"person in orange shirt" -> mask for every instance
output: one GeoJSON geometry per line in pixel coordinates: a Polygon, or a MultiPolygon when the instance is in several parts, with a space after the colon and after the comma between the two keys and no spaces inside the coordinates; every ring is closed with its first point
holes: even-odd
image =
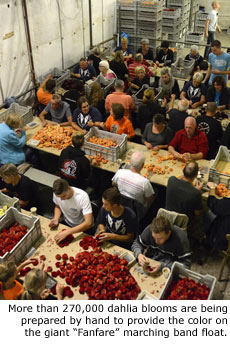
{"type": "Polygon", "coordinates": [[[51,100],[51,99],[56,83],[54,79],[50,79],[53,77],[50,75],[48,75],[48,76],[43,82],[37,92],[37,98],[39,103],[43,105],[48,105],[48,104],[51,100]]]}
{"type": "Polygon", "coordinates": [[[23,285],[16,280],[17,275],[19,271],[20,271],[26,266],[30,264],[33,264],[34,260],[35,259],[29,259],[25,261],[22,264],[17,267],[13,261],[1,263],[0,266],[0,299],[5,300],[17,300],[18,296],[24,291],[23,285]]]}
{"type": "Polygon", "coordinates": [[[118,134],[127,134],[129,139],[134,138],[135,134],[133,126],[131,122],[128,118],[124,117],[124,114],[125,110],[123,105],[118,103],[113,103],[111,109],[111,113],[110,115],[107,119],[104,126],[104,129],[111,132],[118,134]]]}
{"type": "Polygon", "coordinates": [[[110,113],[112,104],[114,103],[118,103],[122,104],[125,110],[124,116],[131,120],[131,110],[132,112],[135,108],[135,106],[133,100],[131,96],[124,93],[124,81],[122,80],[116,80],[114,87],[116,91],[106,97],[105,103],[105,107],[106,113],[110,113]]]}

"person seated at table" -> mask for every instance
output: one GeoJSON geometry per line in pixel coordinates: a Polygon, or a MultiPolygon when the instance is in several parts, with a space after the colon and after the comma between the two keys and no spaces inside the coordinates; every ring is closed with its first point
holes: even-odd
{"type": "Polygon", "coordinates": [[[138,110],[137,119],[139,125],[141,130],[141,135],[142,133],[143,135],[146,124],[152,121],[153,115],[160,113],[163,115],[167,114],[166,113],[166,107],[167,101],[165,98],[162,102],[162,107],[157,101],[153,100],[155,99],[155,90],[153,89],[147,89],[144,91],[143,98],[143,104],[139,106],[138,110]]]}
{"type": "Polygon", "coordinates": [[[78,79],[72,79],[71,83],[71,87],[62,97],[62,101],[63,101],[69,104],[70,106],[71,113],[73,114],[73,113],[77,106],[78,99],[83,96],[84,96],[85,91],[84,89],[84,85],[82,81],[78,79]]]}
{"type": "Polygon", "coordinates": [[[137,53],[141,53],[142,54],[144,59],[147,60],[152,60],[153,62],[153,52],[151,48],[149,48],[149,39],[145,38],[144,37],[141,41],[141,46],[137,51],[137,53]]]}
{"type": "Polygon", "coordinates": [[[171,73],[170,73],[168,68],[163,68],[161,71],[161,76],[159,82],[159,86],[160,88],[161,86],[164,97],[169,98],[171,97],[171,94],[175,94],[177,99],[178,98],[180,97],[180,91],[178,81],[175,79],[174,78],[171,73]]]}
{"type": "Polygon", "coordinates": [[[59,160],[58,165],[60,177],[68,181],[69,185],[83,189],[85,189],[88,185],[88,181],[90,174],[90,163],[89,159],[85,156],[85,152],[81,149],[84,143],[84,134],[77,132],[72,138],[72,145],[69,146],[62,150],[59,160]]]}
{"type": "Polygon", "coordinates": [[[25,162],[25,155],[23,149],[25,145],[26,137],[25,131],[22,128],[22,117],[19,115],[13,113],[9,113],[6,117],[4,122],[0,123],[0,166],[4,164],[12,162],[14,164],[18,165],[25,162]]]}
{"type": "Polygon", "coordinates": [[[115,49],[112,55],[114,56],[117,51],[122,51],[125,58],[132,58],[133,54],[132,48],[128,45],[128,39],[127,37],[123,37],[121,38],[121,42],[120,46],[115,49]]]}
{"type": "Polygon", "coordinates": [[[19,174],[16,166],[12,163],[8,163],[1,166],[0,171],[0,175],[4,183],[4,189],[1,191],[12,197],[17,197],[19,200],[20,207],[29,211],[31,207],[35,207],[39,208],[39,196],[38,188],[35,182],[29,179],[27,176],[19,174]]]}
{"type": "Polygon", "coordinates": [[[90,64],[88,62],[85,58],[81,58],[79,64],[78,62],[70,76],[77,78],[81,80],[85,83],[87,81],[91,79],[95,79],[96,77],[96,72],[93,66],[90,64]]]}
{"type": "Polygon", "coordinates": [[[194,109],[198,107],[201,107],[205,102],[206,87],[205,86],[202,82],[203,78],[203,76],[200,72],[196,72],[193,76],[192,81],[190,81],[186,82],[184,86],[180,95],[181,100],[182,99],[187,99],[192,109],[194,109]]]}
{"type": "Polygon", "coordinates": [[[78,188],[69,186],[68,182],[63,179],[58,179],[54,181],[53,188],[53,201],[55,205],[54,214],[53,218],[49,224],[50,228],[54,228],[58,226],[62,214],[63,214],[65,223],[70,227],[68,230],[58,232],[58,233],[55,237],[56,242],[58,243],[65,239],[68,235],[72,235],[76,233],[80,233],[88,230],[92,228],[93,224],[93,217],[92,208],[88,194],[84,191],[78,188]]]}
{"type": "Polygon", "coordinates": [[[100,71],[99,68],[99,64],[101,60],[100,56],[101,54],[101,49],[99,47],[95,47],[94,49],[93,47],[93,53],[89,55],[87,60],[89,64],[93,65],[94,68],[96,72],[96,75],[99,75],[100,71]]]}
{"type": "Polygon", "coordinates": [[[51,98],[51,101],[40,114],[39,117],[42,123],[43,127],[47,125],[48,124],[46,120],[45,119],[46,114],[50,114],[51,118],[51,121],[58,123],[61,126],[66,126],[71,125],[72,121],[72,116],[69,104],[61,100],[61,96],[57,94],[53,94],[51,98]]]}
{"type": "Polygon", "coordinates": [[[143,55],[140,53],[139,53],[135,55],[134,62],[129,65],[128,67],[129,77],[131,80],[132,82],[136,77],[136,75],[135,71],[136,67],[141,66],[143,66],[145,68],[146,76],[149,77],[153,76],[156,74],[150,70],[143,62],[143,55]]]}
{"type": "Polygon", "coordinates": [[[150,77],[147,76],[146,73],[144,66],[138,66],[135,68],[135,72],[136,76],[132,83],[131,81],[130,83],[130,87],[133,89],[137,90],[141,89],[143,85],[150,85],[150,77]]]}
{"type": "Polygon", "coordinates": [[[133,138],[135,136],[135,132],[133,128],[133,126],[131,122],[128,118],[124,116],[125,110],[122,104],[116,103],[112,103],[110,115],[107,119],[104,126],[104,129],[110,132],[118,134],[127,134],[129,139],[133,138]]]}
{"type": "Polygon", "coordinates": [[[196,120],[197,124],[197,128],[204,132],[206,135],[208,140],[209,150],[206,159],[211,160],[209,159],[214,159],[216,155],[219,148],[220,142],[221,137],[223,132],[221,124],[218,120],[214,119],[214,115],[215,116],[217,111],[217,107],[215,103],[210,101],[207,105],[206,115],[197,116],[196,120]]]}
{"type": "Polygon", "coordinates": [[[216,76],[213,80],[213,85],[208,88],[206,96],[206,102],[215,102],[217,106],[219,111],[222,111],[226,109],[229,109],[230,101],[230,94],[229,90],[226,85],[225,79],[221,76],[216,76]]]}
{"type": "Polygon", "coordinates": [[[100,73],[97,78],[96,81],[97,82],[104,86],[106,86],[112,82],[115,78],[117,78],[116,74],[110,69],[109,64],[107,60],[103,60],[99,63],[99,67],[100,73]]]}
{"type": "Polygon", "coordinates": [[[174,56],[173,52],[169,47],[169,42],[167,41],[163,41],[161,44],[161,48],[157,55],[156,60],[156,65],[160,67],[167,66],[171,66],[174,60],[174,56]]]}
{"type": "Polygon", "coordinates": [[[115,92],[112,93],[107,96],[105,102],[105,107],[107,115],[109,112],[110,114],[112,104],[114,103],[118,103],[122,104],[125,110],[125,112],[124,116],[128,118],[129,119],[131,119],[131,111],[134,111],[135,107],[132,97],[124,92],[124,81],[120,80],[117,79],[114,84],[115,92]]]}
{"type": "Polygon", "coordinates": [[[54,88],[55,90],[56,83],[54,79],[52,79],[52,75],[48,75],[47,77],[42,83],[39,88],[37,92],[37,98],[39,103],[44,106],[48,105],[48,104],[51,100],[52,95],[54,92],[54,88]]]}
{"type": "Polygon", "coordinates": [[[189,107],[189,102],[188,100],[184,98],[179,101],[178,102],[177,108],[174,107],[175,97],[176,96],[172,94],[171,96],[171,100],[169,104],[167,116],[168,116],[168,127],[173,131],[173,135],[175,135],[177,131],[178,131],[184,128],[184,122],[185,120],[189,115],[187,111],[189,107]]]}
{"type": "Polygon", "coordinates": [[[99,241],[101,242],[105,241],[109,241],[117,245],[125,248],[130,249],[133,242],[135,236],[138,232],[138,225],[137,218],[135,212],[131,209],[127,207],[122,206],[121,201],[121,194],[117,187],[112,187],[104,191],[102,197],[102,202],[103,204],[99,212],[97,219],[98,228],[100,236],[99,241]]]}
{"type": "Polygon", "coordinates": [[[146,227],[143,231],[133,243],[132,248],[134,255],[140,266],[147,267],[150,263],[148,257],[158,262],[152,266],[151,266],[153,270],[152,273],[156,273],[161,270],[165,267],[171,268],[175,261],[179,262],[185,266],[185,267],[190,268],[191,262],[191,258],[190,247],[188,239],[185,233],[179,228],[173,225],[171,225],[167,219],[161,216],[159,216],[154,218],[151,224],[146,227]]]}
{"type": "Polygon", "coordinates": [[[161,114],[155,114],[153,117],[153,122],[147,124],[145,128],[144,133],[142,137],[142,141],[145,146],[149,149],[151,149],[155,151],[159,151],[161,149],[167,149],[169,144],[173,137],[173,133],[172,131],[167,125],[165,121],[165,117],[161,114]]]}
{"type": "Polygon", "coordinates": [[[206,91],[207,90],[209,83],[208,71],[209,65],[207,61],[202,61],[200,64],[198,69],[199,71],[203,76],[203,83],[206,87],[206,91]]]}
{"type": "Polygon", "coordinates": [[[126,74],[128,77],[128,71],[126,63],[124,61],[124,56],[122,51],[116,51],[115,56],[114,54],[114,58],[109,64],[112,71],[116,74],[117,78],[123,80],[124,82],[126,78],[126,74]]]}
{"type": "Polygon", "coordinates": [[[105,101],[103,93],[103,90],[101,86],[98,82],[93,82],[90,86],[90,92],[88,98],[90,105],[96,108],[101,113],[103,120],[105,120],[107,116],[106,115],[105,105],[105,101]]]}
{"type": "Polygon", "coordinates": [[[199,53],[198,49],[199,49],[197,45],[192,45],[191,48],[190,52],[187,56],[186,54],[185,60],[189,61],[194,60],[195,60],[194,69],[196,71],[200,65],[200,64],[203,60],[203,58],[199,53]]]}
{"type": "Polygon", "coordinates": [[[144,177],[140,175],[142,168],[143,170],[145,160],[145,156],[141,151],[137,151],[132,154],[130,161],[130,169],[119,169],[116,173],[112,179],[112,185],[117,186],[121,194],[129,198],[136,200],[145,207],[146,211],[152,203],[154,198],[155,193],[149,180],[144,177]]]}
{"type": "Polygon", "coordinates": [[[184,129],[177,132],[172,140],[169,144],[168,151],[175,157],[180,159],[182,155],[185,160],[189,160],[193,159],[194,160],[205,159],[209,150],[207,136],[201,130],[197,129],[196,120],[193,116],[188,116],[185,120],[184,125],[184,129]]]}
{"type": "Polygon", "coordinates": [[[83,132],[85,134],[91,127],[96,126],[100,127],[103,126],[101,113],[96,108],[89,105],[89,102],[86,97],[80,97],[78,103],[78,108],[73,112],[72,126],[75,130],[83,132]]]}

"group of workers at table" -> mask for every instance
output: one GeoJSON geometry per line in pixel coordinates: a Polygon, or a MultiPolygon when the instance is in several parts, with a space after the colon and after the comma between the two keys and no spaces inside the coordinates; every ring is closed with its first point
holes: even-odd
{"type": "MultiPolygon", "coordinates": [[[[143,40],[142,46],[129,65],[132,54],[127,45],[127,40],[123,39],[111,63],[100,59],[99,52],[96,48],[89,60],[81,59],[72,74],[71,89],[65,93],[62,100],[60,95],[54,93],[55,81],[49,76],[43,83],[37,93],[38,100],[44,108],[39,115],[43,126],[47,125],[46,116],[49,114],[52,121],[62,126],[71,126],[77,131],[72,140],[72,145],[61,151],[58,169],[60,178],[55,181],[53,186],[54,216],[50,223],[51,228],[57,227],[62,214],[69,229],[64,232],[58,232],[55,238],[58,243],[69,235],[97,229],[100,234],[100,241],[110,241],[133,251],[135,257],[141,266],[148,265],[148,256],[159,262],[153,268],[156,273],[165,266],[171,267],[173,261],[178,261],[189,267],[191,262],[190,245],[194,249],[206,236],[205,246],[225,249],[227,245],[225,237],[229,227],[230,215],[229,198],[219,199],[215,197],[215,185],[211,182],[207,204],[212,214],[212,220],[205,230],[203,220],[203,209],[201,192],[202,184],[197,178],[199,168],[196,160],[214,158],[221,141],[226,143],[230,140],[223,134],[220,123],[213,118],[218,110],[229,109],[230,98],[225,79],[229,73],[230,58],[222,51],[220,41],[212,42],[208,68],[205,73],[205,64],[196,47],[192,47],[191,52],[186,58],[195,60],[195,72],[180,92],[178,84],[167,68],[162,68],[160,80],[154,79],[163,90],[162,105],[155,101],[155,88],[147,88],[143,95],[143,103],[137,110],[128,89],[141,89],[143,84],[150,84],[150,78],[156,74],[156,70],[150,68],[143,58],[153,60],[147,40],[143,40]],[[151,224],[143,229],[138,228],[141,222],[151,210],[154,204],[157,209],[157,197],[153,187],[147,178],[141,175],[145,162],[145,156],[142,150],[131,154],[129,169],[119,169],[112,178],[111,187],[101,192],[102,206],[94,221],[91,203],[88,195],[85,191],[90,173],[90,157],[86,156],[82,149],[85,134],[93,126],[118,134],[127,134],[129,140],[135,140],[135,132],[132,124],[134,111],[136,111],[136,123],[140,125],[142,141],[146,148],[155,151],[165,149],[176,159],[186,161],[180,177],[171,176],[168,181],[165,206],[166,211],[173,211],[188,216],[188,238],[185,233],[162,216],[156,216],[151,224]],[[188,115],[187,110],[200,107],[207,102],[207,114],[196,117],[188,115]],[[103,98],[102,86],[108,85],[115,77],[115,91],[103,98]],[[134,201],[142,210],[141,216],[132,208],[123,206],[123,198],[134,201]],[[90,86],[91,91],[87,98],[84,94],[84,83],[91,79],[95,80],[90,86]],[[179,98],[178,105],[174,107],[175,98],[179,98]],[[129,74],[128,83],[125,75],[129,74]]],[[[21,208],[28,209],[32,206],[36,206],[36,184],[25,176],[18,173],[17,166],[31,156],[25,149],[26,138],[19,115],[10,114],[0,126],[0,174],[3,183],[2,192],[19,197],[21,208]]],[[[163,42],[155,63],[156,66],[168,66],[172,63],[173,55],[168,42],[163,42]]],[[[2,278],[4,269],[0,266],[0,278],[2,289],[13,285],[2,278]]]]}

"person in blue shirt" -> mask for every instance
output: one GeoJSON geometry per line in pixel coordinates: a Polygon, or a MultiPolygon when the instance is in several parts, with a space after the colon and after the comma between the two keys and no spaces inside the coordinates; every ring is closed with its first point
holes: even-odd
{"type": "Polygon", "coordinates": [[[25,155],[23,149],[25,145],[26,137],[25,132],[22,128],[22,116],[15,114],[11,113],[6,116],[5,122],[0,124],[0,166],[7,163],[12,163],[18,165],[25,162],[25,155]]]}
{"type": "Polygon", "coordinates": [[[212,53],[209,54],[209,60],[210,66],[207,75],[208,78],[210,75],[209,84],[210,85],[212,85],[213,81],[213,79],[217,76],[222,76],[225,80],[227,84],[228,79],[228,75],[230,75],[230,69],[229,71],[230,65],[230,55],[225,52],[221,49],[221,42],[217,40],[214,40],[211,45],[211,49],[212,53]]]}
{"type": "Polygon", "coordinates": [[[80,61],[75,67],[72,73],[71,74],[72,77],[75,77],[81,80],[85,83],[87,81],[91,79],[96,79],[97,74],[94,68],[91,64],[88,63],[85,58],[81,58],[80,61]]]}
{"type": "Polygon", "coordinates": [[[222,111],[226,109],[229,109],[230,99],[230,92],[226,85],[225,79],[221,76],[216,76],[213,80],[212,86],[208,88],[206,96],[206,102],[215,102],[217,106],[218,111],[222,111]]]}

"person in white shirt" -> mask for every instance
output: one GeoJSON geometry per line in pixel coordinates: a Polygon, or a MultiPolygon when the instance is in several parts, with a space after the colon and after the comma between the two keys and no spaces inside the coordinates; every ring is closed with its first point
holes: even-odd
{"type": "Polygon", "coordinates": [[[218,32],[221,33],[221,30],[219,25],[218,24],[218,11],[220,7],[220,5],[218,1],[213,1],[212,4],[213,9],[210,11],[207,17],[205,29],[205,35],[207,38],[207,47],[205,48],[204,59],[208,60],[208,58],[210,51],[210,44],[216,39],[215,36],[216,29],[218,29],[218,32]]]}
{"type": "Polygon", "coordinates": [[[145,158],[144,153],[137,151],[132,154],[130,161],[130,169],[121,169],[117,171],[112,180],[112,184],[117,186],[121,194],[130,198],[136,200],[140,203],[147,209],[152,203],[154,198],[154,191],[152,186],[148,179],[147,179],[139,174],[144,166],[145,158]]]}
{"type": "Polygon", "coordinates": [[[55,239],[58,243],[63,240],[69,235],[76,233],[84,232],[89,229],[93,226],[93,216],[92,209],[88,194],[84,191],[78,188],[70,187],[67,181],[63,179],[58,179],[54,181],[53,188],[53,200],[55,204],[54,216],[49,225],[52,228],[58,226],[61,215],[63,213],[65,221],[71,228],[63,232],[64,231],[59,232],[55,237],[55,239]]]}

